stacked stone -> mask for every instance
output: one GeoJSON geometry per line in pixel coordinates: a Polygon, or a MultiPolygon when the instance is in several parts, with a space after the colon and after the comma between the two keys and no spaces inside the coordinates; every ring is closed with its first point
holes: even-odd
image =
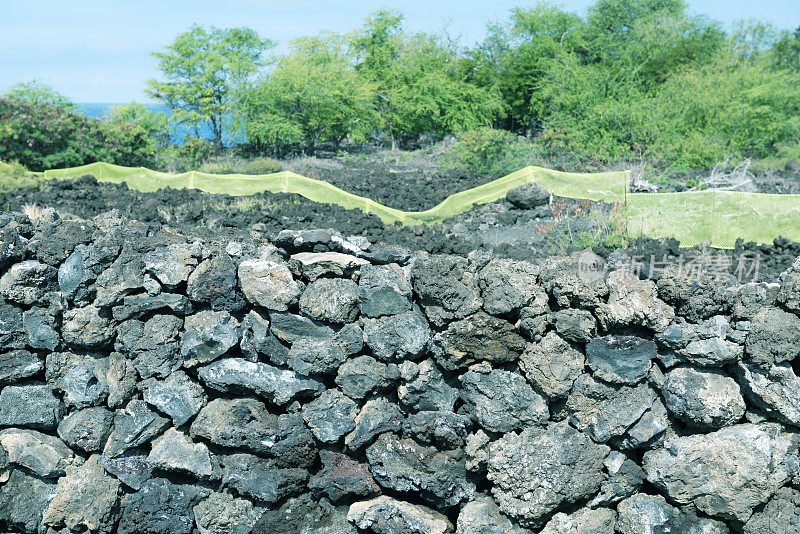
{"type": "Polygon", "coordinates": [[[668,271],[654,283],[619,269],[596,281],[580,279],[574,258],[550,258],[538,264],[486,256],[431,256],[342,236],[334,230],[282,232],[270,242],[257,233],[202,242],[110,213],[91,220],[63,220],[50,210],[34,223],[19,214],[0,213],[0,528],[7,532],[188,533],[449,533],[767,533],[800,532],[800,380],[796,371],[800,346],[800,258],[777,284],[746,284],[668,271]]]}

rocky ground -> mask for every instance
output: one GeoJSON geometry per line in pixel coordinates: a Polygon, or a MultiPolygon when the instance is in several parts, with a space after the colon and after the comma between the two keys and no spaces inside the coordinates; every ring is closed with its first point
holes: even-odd
{"type": "Polygon", "coordinates": [[[522,534],[781,533],[800,531],[800,376],[800,259],[771,283],[740,284],[728,276],[707,277],[668,267],[654,280],[632,276],[629,254],[610,252],[607,273],[582,271],[584,256],[514,261],[477,250],[465,256],[427,254],[326,230],[285,230],[270,238],[256,229],[199,239],[108,212],[91,220],[61,219],[52,209],[33,222],[19,214],[0,213],[0,528],[7,532],[230,533],[522,534]]]}
{"type": "MultiPolygon", "coordinates": [[[[528,260],[566,254],[589,247],[605,258],[622,243],[620,233],[625,223],[613,206],[599,202],[553,198],[534,187],[517,191],[507,198],[476,207],[436,225],[406,227],[385,225],[375,216],[335,206],[315,203],[298,195],[266,193],[244,198],[208,194],[195,190],[162,189],[154,193],[142,193],[128,189],[124,184],[98,183],[91,175],[75,180],[55,181],[36,188],[0,194],[0,209],[22,211],[25,207],[54,208],[63,216],[93,217],[112,209],[139,221],[159,224],[183,233],[204,238],[226,235],[232,238],[254,230],[273,238],[284,229],[310,229],[333,228],[345,235],[363,236],[373,243],[391,244],[435,254],[455,254],[464,256],[475,250],[488,251],[510,259],[528,260]]],[[[743,254],[759,254],[761,279],[769,281],[785,270],[800,253],[800,244],[780,238],[769,244],[742,243],[736,250],[714,252],[728,255],[731,272],[743,254]]],[[[686,262],[705,252],[697,249],[683,249],[673,240],[639,239],[629,245],[631,254],[661,261],[665,255],[675,261],[682,256],[686,262]]]]}

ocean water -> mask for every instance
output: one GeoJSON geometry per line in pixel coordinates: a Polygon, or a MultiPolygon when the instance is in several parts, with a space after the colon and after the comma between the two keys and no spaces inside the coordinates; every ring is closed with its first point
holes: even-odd
{"type": "MultiPolygon", "coordinates": [[[[176,125],[172,130],[171,138],[173,143],[177,145],[182,145],[184,136],[188,134],[195,135],[206,139],[213,140],[214,136],[210,128],[206,125],[199,128],[196,131],[194,127],[183,125],[176,125]]],[[[83,114],[91,118],[96,118],[101,119],[108,114],[113,108],[125,104],[113,103],[78,103],[79,109],[83,114]]],[[[170,115],[170,110],[165,104],[153,103],[145,103],[144,106],[154,112],[160,112],[170,115]]],[[[229,131],[223,138],[223,143],[227,146],[237,143],[243,142],[242,136],[232,136],[229,131]]]]}

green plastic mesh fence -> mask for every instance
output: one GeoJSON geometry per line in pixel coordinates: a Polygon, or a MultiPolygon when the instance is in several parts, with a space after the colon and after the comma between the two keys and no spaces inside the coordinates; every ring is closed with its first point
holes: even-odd
{"type": "Polygon", "coordinates": [[[621,203],[626,217],[628,234],[632,236],[642,235],[654,238],[675,237],[684,246],[692,246],[705,242],[717,248],[732,248],[739,237],[747,241],[768,242],[780,235],[800,242],[800,195],[780,195],[719,191],[711,191],[653,194],[628,192],[629,171],[597,173],[568,173],[537,167],[528,167],[483,185],[454,194],[427,211],[409,212],[388,207],[372,200],[346,192],[326,182],[287,172],[265,175],[213,175],[193,171],[181,174],[167,174],[143,168],[130,168],[104,163],[95,163],[79,167],[45,171],[45,178],[66,178],[92,174],[101,182],[125,182],[133,189],[148,192],[167,186],[175,188],[196,188],[207,192],[244,196],[262,192],[299,194],[315,202],[334,204],[375,214],[388,224],[398,223],[407,224],[436,223],[467,210],[475,204],[488,203],[501,198],[512,188],[530,182],[540,183],[556,195],[563,197],[621,203]]]}

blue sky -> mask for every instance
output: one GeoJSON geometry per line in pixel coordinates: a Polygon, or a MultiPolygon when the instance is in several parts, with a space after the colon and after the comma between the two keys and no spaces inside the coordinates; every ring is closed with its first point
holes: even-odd
{"type": "MultiPolygon", "coordinates": [[[[348,31],[357,26],[371,12],[386,6],[400,10],[406,17],[406,27],[412,30],[435,31],[447,26],[451,35],[460,36],[464,44],[474,43],[482,38],[487,20],[504,20],[510,7],[534,4],[519,0],[402,0],[377,2],[364,0],[337,1],[181,0],[0,0],[0,94],[14,83],[36,79],[47,83],[77,102],[110,102],[147,101],[143,91],[145,81],[158,75],[150,52],[162,49],[179,33],[194,23],[223,27],[248,26],[283,45],[294,38],[313,34],[321,30],[348,31]]],[[[800,26],[800,0],[689,0],[690,11],[707,15],[726,24],[742,18],[758,18],[772,23],[783,30],[800,26]]],[[[583,14],[590,0],[566,0],[558,4],[583,14]]]]}

